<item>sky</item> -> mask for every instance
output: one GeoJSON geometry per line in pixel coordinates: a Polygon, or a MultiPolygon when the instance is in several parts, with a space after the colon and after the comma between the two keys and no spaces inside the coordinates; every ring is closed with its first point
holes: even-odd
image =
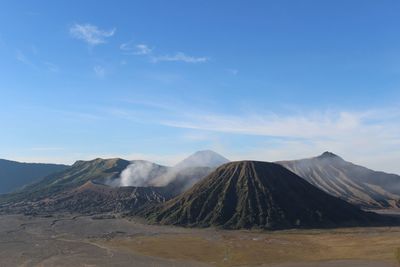
{"type": "Polygon", "coordinates": [[[80,159],[116,157],[151,160],[163,164],[172,165],[197,150],[212,149],[232,160],[251,159],[270,161],[313,157],[330,150],[345,159],[371,168],[400,174],[400,1],[339,0],[199,1],[90,1],[4,1],[0,3],[0,158],[31,162],[50,162],[71,164],[80,159]]]}

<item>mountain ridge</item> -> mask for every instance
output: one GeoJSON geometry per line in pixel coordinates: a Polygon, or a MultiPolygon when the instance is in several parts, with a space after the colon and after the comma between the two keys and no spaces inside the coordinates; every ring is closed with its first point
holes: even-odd
{"type": "Polygon", "coordinates": [[[121,171],[129,165],[129,161],[117,158],[109,159],[102,159],[98,158],[87,161],[78,161],[68,168],[60,172],[54,173],[49,175],[34,183],[27,185],[23,188],[11,194],[4,195],[0,198],[0,202],[15,201],[21,201],[25,199],[36,200],[48,197],[53,195],[79,186],[90,180],[98,180],[117,177],[121,171]]]}
{"type": "Polygon", "coordinates": [[[343,199],[360,207],[368,209],[395,208],[399,207],[400,191],[400,176],[379,171],[375,171],[359,165],[354,164],[345,160],[339,156],[330,152],[325,152],[318,156],[309,158],[287,161],[280,161],[276,162],[300,176],[319,188],[332,195],[343,199]]]}
{"type": "Polygon", "coordinates": [[[47,163],[33,163],[21,162],[10,160],[4,159],[0,159],[0,194],[8,193],[16,190],[28,184],[36,181],[44,177],[53,173],[61,171],[69,167],[68,165],[47,163]]]}
{"type": "MultiPolygon", "coordinates": [[[[128,208],[135,209],[145,204],[147,199],[151,202],[162,202],[182,192],[210,172],[213,168],[205,167],[187,167],[179,169],[159,165],[149,161],[137,160],[130,161],[119,158],[96,158],[91,160],[78,160],[73,165],[61,172],[48,176],[13,193],[0,197],[0,202],[8,211],[33,212],[68,211],[87,213],[91,211],[82,204],[92,207],[93,211],[101,212],[110,211],[112,206],[116,207],[115,212],[128,212],[128,208]],[[152,184],[156,178],[164,179],[169,178],[168,184],[159,186],[152,184]],[[85,188],[84,193],[78,188],[85,188]],[[166,174],[170,175],[164,178],[166,174]]],[[[191,164],[197,165],[195,161],[191,160],[191,164]]]]}
{"type": "Polygon", "coordinates": [[[258,161],[238,161],[224,164],[184,193],[162,204],[140,211],[139,215],[146,217],[149,221],[155,223],[194,227],[205,227],[216,226],[231,229],[250,228],[277,229],[322,227],[355,226],[373,224],[381,219],[378,215],[364,212],[352,205],[338,198],[332,196],[313,186],[300,177],[278,164],[258,161]]]}

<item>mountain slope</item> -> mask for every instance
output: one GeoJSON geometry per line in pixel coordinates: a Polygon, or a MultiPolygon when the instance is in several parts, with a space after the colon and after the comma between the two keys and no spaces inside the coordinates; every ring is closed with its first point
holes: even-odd
{"type": "Polygon", "coordinates": [[[121,173],[119,178],[105,179],[101,181],[102,183],[116,187],[122,186],[155,187],[166,187],[171,194],[177,195],[187,189],[207,175],[218,166],[224,163],[228,162],[228,160],[215,152],[208,150],[196,152],[172,167],[168,167],[156,164],[148,161],[138,160],[132,161],[121,173]]]}
{"type": "MultiPolygon", "coordinates": [[[[169,193],[173,196],[176,196],[181,193],[185,191],[212,172],[216,168],[204,167],[193,167],[175,171],[174,168],[167,174],[171,176],[169,182],[164,186],[169,193]]],[[[166,178],[165,176],[160,178],[166,178]]]]}
{"type": "Polygon", "coordinates": [[[167,193],[163,191],[163,188],[143,187],[111,187],[103,184],[99,184],[92,181],[89,181],[84,184],[76,188],[62,192],[46,198],[31,202],[30,201],[24,202],[8,203],[2,207],[2,212],[6,213],[45,214],[57,212],[73,212],[85,214],[114,213],[123,213],[130,212],[145,205],[153,203],[160,203],[165,201],[167,193]]]}
{"type": "Polygon", "coordinates": [[[229,162],[229,160],[217,153],[211,150],[204,150],[202,151],[198,151],[183,160],[174,166],[175,169],[181,169],[197,167],[204,167],[215,168],[219,166],[228,162],[229,162]]]}
{"type": "Polygon", "coordinates": [[[333,197],[310,184],[295,174],[277,164],[264,162],[248,161],[227,163],[217,169],[189,190],[175,198],[155,207],[146,210],[141,213],[151,221],[166,224],[206,227],[211,226],[219,226],[232,229],[257,227],[270,229],[349,226],[360,225],[369,225],[379,222],[381,217],[375,214],[363,212],[354,206],[340,199],[333,197]]]}
{"type": "MultiPolygon", "coordinates": [[[[102,159],[98,158],[90,161],[78,161],[69,168],[61,172],[46,177],[39,181],[11,194],[0,196],[0,207],[3,211],[10,212],[10,211],[27,213],[34,212],[66,211],[86,213],[94,212],[125,211],[136,208],[147,203],[158,203],[177,195],[213,170],[208,167],[188,167],[196,163],[192,159],[186,168],[179,169],[174,167],[170,168],[142,160],[128,161],[116,158],[112,159],[102,159]],[[80,189],[83,185],[85,189],[83,194],[80,189]]],[[[200,164],[216,162],[209,157],[206,161],[202,161],[200,164]]]]}
{"type": "Polygon", "coordinates": [[[129,165],[129,161],[117,158],[113,159],[102,159],[98,158],[90,161],[77,161],[70,167],[61,172],[56,173],[48,176],[35,183],[29,185],[11,194],[5,195],[0,198],[0,202],[9,201],[29,200],[33,201],[52,196],[52,195],[78,187],[89,181],[96,180],[101,180],[117,178],[122,171],[129,165]]]}
{"type": "Polygon", "coordinates": [[[0,211],[3,213],[26,213],[31,214],[40,213],[67,212],[90,213],[117,212],[129,212],[146,204],[163,202],[168,198],[172,198],[164,188],[144,187],[115,187],[103,184],[105,181],[111,182],[119,178],[122,172],[129,166],[131,162],[121,159],[116,158],[114,159],[97,159],[89,161],[78,161],[69,168],[62,172],[47,177],[36,183],[30,185],[17,192],[0,197],[0,211]]]}
{"type": "Polygon", "coordinates": [[[307,180],[307,181],[328,193],[334,196],[339,197],[351,203],[359,206],[363,208],[373,208],[371,209],[381,208],[400,207],[400,176],[381,172],[377,172],[351,163],[344,160],[340,157],[330,152],[326,152],[317,157],[307,159],[276,162],[281,165],[307,180]]]}
{"type": "Polygon", "coordinates": [[[167,172],[154,179],[149,185],[156,186],[165,186],[169,188],[174,192],[178,194],[186,190],[213,171],[216,168],[223,164],[229,162],[229,160],[217,153],[213,151],[209,150],[205,150],[201,151],[198,151],[189,156],[174,166],[169,168],[167,172]]]}
{"type": "Polygon", "coordinates": [[[0,194],[5,193],[11,192],[23,186],[38,180],[53,173],[62,171],[69,167],[68,165],[54,164],[32,163],[25,163],[13,161],[8,160],[0,159],[0,194]]]}

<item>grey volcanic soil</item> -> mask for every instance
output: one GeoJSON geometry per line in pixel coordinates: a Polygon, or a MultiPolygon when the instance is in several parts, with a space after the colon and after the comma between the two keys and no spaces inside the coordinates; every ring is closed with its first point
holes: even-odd
{"type": "MultiPolygon", "coordinates": [[[[114,249],[100,245],[102,241],[124,238],[166,235],[176,236],[195,235],[214,239],[227,233],[248,235],[246,233],[209,229],[191,229],[175,227],[151,225],[145,225],[138,221],[131,221],[123,218],[109,219],[96,219],[92,217],[86,216],[58,215],[54,217],[35,217],[19,215],[2,215],[0,219],[0,267],[27,266],[125,266],[145,267],[152,266],[196,267],[210,266],[202,263],[179,260],[171,260],[160,258],[140,255],[132,251],[114,249]]],[[[349,261],[340,261],[309,263],[288,263],[276,265],[261,265],[271,267],[360,267],[388,267],[393,266],[386,263],[348,260],[349,261]]]]}
{"type": "Polygon", "coordinates": [[[208,266],[203,264],[181,261],[172,261],[138,255],[130,253],[103,248],[91,242],[91,240],[108,239],[118,235],[135,235],[163,233],[167,231],[171,233],[179,231],[165,227],[149,227],[122,219],[110,219],[94,220],[89,217],[44,218],[12,215],[8,216],[0,216],[0,267],[25,266],[131,266],[139,267],[158,266],[195,267],[208,266]]]}

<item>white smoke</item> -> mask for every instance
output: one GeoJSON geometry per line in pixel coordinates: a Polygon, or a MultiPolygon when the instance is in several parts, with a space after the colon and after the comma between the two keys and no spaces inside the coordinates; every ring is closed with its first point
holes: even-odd
{"type": "Polygon", "coordinates": [[[229,162],[229,160],[211,150],[205,150],[201,151],[198,151],[183,160],[170,169],[164,174],[158,177],[151,182],[155,186],[165,186],[169,184],[179,178],[188,180],[189,183],[191,183],[192,178],[198,178],[199,174],[199,170],[195,168],[202,167],[215,168],[225,163],[229,162]]]}
{"type": "Polygon", "coordinates": [[[195,168],[200,167],[214,168],[229,161],[213,151],[206,150],[204,151],[199,151],[185,159],[173,167],[165,167],[146,161],[135,161],[122,171],[119,178],[110,183],[114,186],[123,186],[121,187],[129,186],[144,187],[151,186],[160,187],[165,186],[178,179],[186,179],[190,184],[192,179],[197,180],[206,172],[195,168]]]}
{"type": "Polygon", "coordinates": [[[154,170],[154,166],[155,165],[150,162],[142,161],[138,161],[131,164],[125,169],[122,172],[120,176],[119,181],[120,186],[149,186],[152,178],[152,173],[154,170]]]}
{"type": "Polygon", "coordinates": [[[172,182],[176,177],[176,176],[178,173],[180,171],[174,168],[170,168],[166,173],[161,175],[155,179],[153,180],[151,184],[154,186],[160,187],[165,186],[172,182]]]}
{"type": "Polygon", "coordinates": [[[127,166],[121,173],[119,178],[113,182],[113,186],[126,187],[126,186],[145,187],[152,186],[159,187],[168,185],[169,183],[173,181],[179,171],[173,168],[167,168],[162,171],[156,171],[157,165],[153,164],[150,162],[136,162],[127,166]]]}

